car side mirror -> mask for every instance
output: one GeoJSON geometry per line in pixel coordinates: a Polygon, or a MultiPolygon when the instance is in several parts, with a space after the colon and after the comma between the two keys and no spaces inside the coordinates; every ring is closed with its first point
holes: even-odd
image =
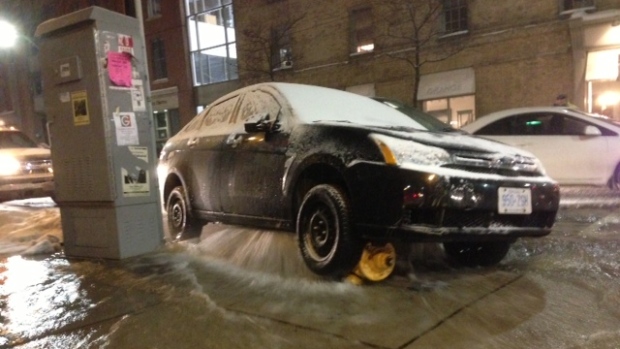
{"type": "Polygon", "coordinates": [[[270,121],[270,117],[268,113],[262,112],[264,113],[258,113],[251,116],[248,119],[244,124],[244,128],[247,133],[266,132],[273,132],[277,131],[280,127],[278,120],[270,121]]]}
{"type": "Polygon", "coordinates": [[[598,136],[602,135],[602,134],[599,128],[596,127],[591,125],[587,125],[583,133],[587,136],[598,136]]]}

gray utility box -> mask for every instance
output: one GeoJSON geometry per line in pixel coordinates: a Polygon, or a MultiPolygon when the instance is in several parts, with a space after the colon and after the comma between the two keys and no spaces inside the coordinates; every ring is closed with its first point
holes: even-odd
{"type": "Polygon", "coordinates": [[[60,208],[65,252],[67,256],[119,259],[149,252],[159,248],[163,241],[162,217],[157,185],[155,144],[150,105],[147,101],[148,89],[146,58],[142,36],[137,19],[97,7],[91,7],[41,23],[35,34],[41,38],[40,57],[43,77],[45,106],[50,133],[57,202],[60,208]]]}

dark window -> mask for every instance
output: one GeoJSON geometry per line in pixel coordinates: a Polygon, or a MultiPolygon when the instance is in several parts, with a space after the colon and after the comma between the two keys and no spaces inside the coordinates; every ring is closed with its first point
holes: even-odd
{"type": "Polygon", "coordinates": [[[568,11],[582,9],[587,9],[594,8],[595,4],[594,5],[594,0],[560,0],[561,13],[563,11],[568,11]]]}
{"type": "Polygon", "coordinates": [[[554,135],[564,135],[569,136],[584,135],[587,126],[593,126],[598,128],[603,135],[610,135],[610,132],[606,129],[579,119],[558,114],[546,113],[534,113],[507,117],[490,124],[475,132],[476,135],[513,136],[554,135]]]}
{"type": "Polygon", "coordinates": [[[351,53],[355,53],[372,52],[374,49],[374,38],[372,14],[371,8],[354,9],[350,14],[351,38],[351,53]]]}
{"type": "Polygon", "coordinates": [[[275,69],[281,69],[293,67],[292,66],[293,61],[291,45],[290,34],[285,28],[279,28],[272,30],[272,41],[274,45],[274,49],[272,53],[272,67],[275,69]]]}
{"type": "Polygon", "coordinates": [[[515,135],[538,135],[549,134],[552,127],[550,122],[552,118],[552,114],[526,114],[507,117],[490,124],[475,132],[476,135],[515,135]]]}
{"type": "Polygon", "coordinates": [[[165,50],[164,41],[160,39],[154,39],[152,42],[152,60],[154,79],[163,79],[167,78],[167,74],[166,55],[165,50]]]}
{"type": "Polygon", "coordinates": [[[154,17],[156,17],[161,15],[161,0],[149,0],[148,5],[148,16],[149,18],[154,17]]]}
{"type": "Polygon", "coordinates": [[[445,33],[452,33],[457,32],[464,31],[468,30],[468,13],[467,0],[444,0],[444,29],[445,33]]]}

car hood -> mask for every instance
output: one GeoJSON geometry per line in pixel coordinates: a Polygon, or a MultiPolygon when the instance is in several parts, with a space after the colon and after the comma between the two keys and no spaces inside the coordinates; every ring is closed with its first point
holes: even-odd
{"type": "Polygon", "coordinates": [[[499,142],[460,132],[439,132],[423,131],[407,128],[381,127],[329,122],[321,124],[330,124],[334,126],[340,127],[361,128],[371,132],[385,135],[397,138],[414,141],[425,145],[438,147],[450,151],[494,153],[499,153],[524,156],[528,157],[535,158],[533,154],[525,150],[521,149],[499,142]]]}
{"type": "Polygon", "coordinates": [[[0,149],[0,155],[7,156],[13,156],[19,158],[51,158],[51,153],[49,149],[41,148],[10,148],[6,149],[0,149]]]}

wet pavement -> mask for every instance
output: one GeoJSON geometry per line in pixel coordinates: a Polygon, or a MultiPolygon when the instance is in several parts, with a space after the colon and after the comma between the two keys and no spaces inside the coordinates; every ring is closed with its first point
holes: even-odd
{"type": "MultiPolygon", "coordinates": [[[[306,269],[298,254],[292,234],[208,225],[200,239],[171,244],[154,253],[118,261],[68,258],[61,253],[26,255],[5,254],[0,260],[0,348],[355,348],[582,348],[595,349],[620,348],[620,194],[593,188],[581,188],[573,191],[563,189],[562,207],[553,233],[543,239],[519,239],[500,266],[489,268],[456,268],[446,263],[439,247],[433,244],[412,245],[410,252],[412,270],[401,270],[383,282],[360,286],[320,279],[306,269]]],[[[9,204],[0,209],[0,214],[22,220],[32,214],[42,225],[38,233],[46,235],[56,228],[52,209],[27,206],[23,209],[9,204]]],[[[25,229],[8,217],[0,228],[25,229]]]]}

